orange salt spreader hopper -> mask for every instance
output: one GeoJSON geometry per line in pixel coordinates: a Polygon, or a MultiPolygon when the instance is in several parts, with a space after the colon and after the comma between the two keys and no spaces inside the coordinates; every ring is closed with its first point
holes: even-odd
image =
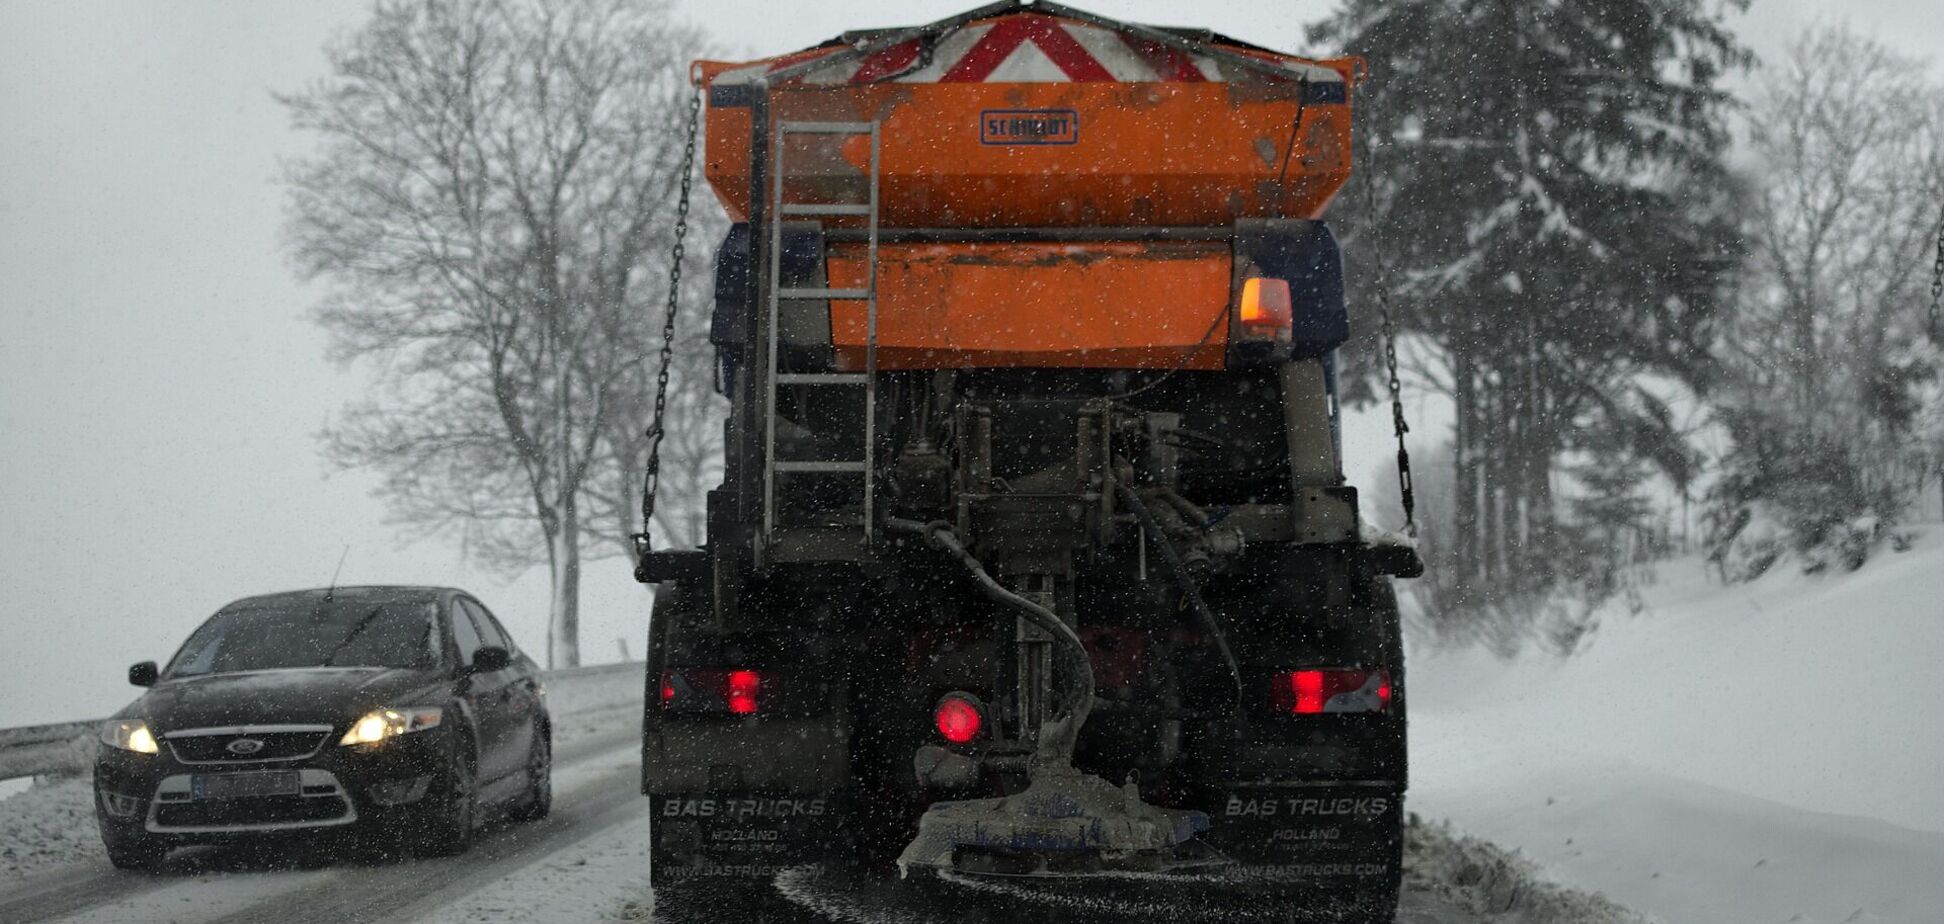
{"type": "MultiPolygon", "coordinates": [[[[1251,335],[1238,316],[1244,279],[1263,274],[1251,247],[1312,227],[1352,169],[1349,96],[1363,69],[1358,58],[1315,60],[1277,53],[1208,32],[1136,26],[1049,3],[1003,2],[918,28],[853,33],[816,47],[751,63],[697,62],[694,74],[707,88],[706,177],[732,219],[762,227],[775,203],[858,203],[870,197],[872,152],[869,135],[777,134],[779,123],[878,123],[877,368],[884,370],[962,367],[1224,368],[1233,340],[1251,335]],[[780,191],[769,168],[779,155],[786,164],[780,191]]],[[[798,271],[834,288],[861,286],[867,281],[868,219],[825,216],[792,232],[813,243],[784,248],[786,258],[817,264],[798,271]]],[[[785,336],[799,346],[827,345],[835,367],[861,369],[867,310],[862,301],[828,300],[792,305],[800,319],[785,336]]]]}

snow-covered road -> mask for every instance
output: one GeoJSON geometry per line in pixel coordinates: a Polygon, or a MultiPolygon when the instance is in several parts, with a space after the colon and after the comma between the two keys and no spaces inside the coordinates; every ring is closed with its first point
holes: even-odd
{"type": "MultiPolygon", "coordinates": [[[[825,880],[786,873],[768,886],[737,895],[700,894],[657,904],[647,884],[648,812],[638,790],[639,678],[616,678],[613,695],[584,691],[557,699],[556,799],[553,816],[540,824],[493,826],[466,856],[439,859],[381,860],[314,850],[270,857],[240,850],[180,850],[160,874],[127,873],[110,868],[95,842],[85,780],[56,783],[0,800],[0,853],[13,859],[12,869],[0,864],[0,923],[329,924],[375,922],[558,924],[650,920],[681,924],[800,921],[854,924],[925,924],[929,922],[1114,921],[1180,920],[1246,922],[1291,920],[1286,903],[1221,882],[1157,889],[1151,881],[1106,882],[1087,896],[940,882],[825,880]]],[[[1603,901],[1536,883],[1528,867],[1486,844],[1463,841],[1433,826],[1416,825],[1409,848],[1409,878],[1399,924],[1483,924],[1508,921],[1556,924],[1633,924],[1636,919],[1603,901]]]]}
{"type": "MultiPolygon", "coordinates": [[[[786,874],[770,887],[734,896],[704,894],[657,906],[647,886],[648,813],[636,791],[638,754],[633,724],[618,712],[613,727],[561,746],[554,815],[538,825],[495,827],[465,856],[443,859],[378,861],[320,853],[271,858],[215,849],[179,852],[160,875],[117,872],[98,856],[56,865],[0,882],[0,921],[111,924],[338,924],[342,922],[409,922],[463,924],[485,921],[544,923],[653,920],[678,924],[748,924],[753,921],[846,922],[850,924],[919,924],[923,922],[1118,921],[1173,919],[1248,922],[1289,920],[1269,898],[1244,896],[1218,884],[1157,897],[1138,883],[1117,884],[1085,900],[932,883],[929,887],[889,882],[825,882],[786,874]]],[[[1478,845],[1461,846],[1436,831],[1419,831],[1413,846],[1414,871],[1398,919],[1401,924],[1483,924],[1490,921],[1556,921],[1560,924],[1620,924],[1629,918],[1604,912],[1600,904],[1567,896],[1569,907],[1591,910],[1568,918],[1533,917],[1530,895],[1518,903],[1507,897],[1528,888],[1503,858],[1478,845]],[[1513,903],[1511,915],[1490,914],[1513,903]]]]}
{"type": "Polygon", "coordinates": [[[471,852],[458,858],[388,861],[304,851],[270,857],[255,852],[209,849],[177,852],[163,873],[147,875],[116,872],[100,856],[48,869],[0,887],[0,921],[147,922],[326,922],[436,920],[443,909],[484,893],[503,880],[529,874],[528,867],[631,823],[645,831],[646,803],[635,794],[638,778],[638,740],[619,712],[615,723],[600,732],[560,745],[554,815],[540,824],[491,827],[471,852]]]}

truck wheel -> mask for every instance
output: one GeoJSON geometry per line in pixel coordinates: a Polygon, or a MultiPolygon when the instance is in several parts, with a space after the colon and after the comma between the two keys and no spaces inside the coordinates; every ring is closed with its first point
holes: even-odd
{"type": "Polygon", "coordinates": [[[1393,924],[1397,913],[1402,882],[1401,868],[1394,862],[1390,874],[1383,877],[1379,883],[1365,885],[1346,892],[1341,899],[1336,919],[1346,924],[1393,924]]]}
{"type": "Polygon", "coordinates": [[[1394,887],[1387,890],[1373,889],[1357,893],[1351,900],[1342,919],[1346,924],[1391,924],[1395,921],[1399,898],[1398,890],[1394,887]]]}
{"type": "MultiPolygon", "coordinates": [[[[682,881],[678,884],[664,883],[651,886],[654,906],[653,921],[728,920],[739,914],[754,911],[770,888],[769,880],[723,877],[704,877],[682,881]]],[[[759,921],[768,918],[756,917],[759,921]]]]}

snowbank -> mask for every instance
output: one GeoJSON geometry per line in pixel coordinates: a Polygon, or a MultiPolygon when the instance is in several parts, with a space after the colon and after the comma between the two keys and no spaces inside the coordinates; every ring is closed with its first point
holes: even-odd
{"type": "Polygon", "coordinates": [[[1505,924],[1642,924],[1645,918],[1599,895],[1564,887],[1546,880],[1542,872],[1527,859],[1488,842],[1454,832],[1448,824],[1429,824],[1413,811],[1406,826],[1404,911],[1409,911],[1416,893],[1427,893],[1440,899],[1440,903],[1505,924]]]}
{"type": "Polygon", "coordinates": [[[1568,661],[1532,656],[1508,664],[1476,651],[1414,658],[1412,665],[1413,809],[1522,852],[1552,876],[1679,924],[1848,921],[1935,922],[1944,912],[1944,734],[1937,731],[1935,707],[1944,701],[1944,531],[1932,526],[1907,553],[1880,555],[1855,574],[1818,577],[1776,572],[1752,584],[1724,587],[1707,580],[1698,560],[1671,563],[1637,615],[1608,611],[1589,647],[1568,661]]]}
{"type": "Polygon", "coordinates": [[[32,871],[99,856],[102,848],[97,834],[91,800],[91,782],[84,777],[35,781],[31,788],[0,800],[0,857],[0,882],[7,882],[32,871]]]}

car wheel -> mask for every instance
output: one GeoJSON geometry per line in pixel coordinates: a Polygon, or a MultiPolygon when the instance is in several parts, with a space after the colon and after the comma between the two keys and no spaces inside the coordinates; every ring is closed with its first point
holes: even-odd
{"type": "Polygon", "coordinates": [[[450,856],[466,852],[471,846],[478,819],[478,789],[476,769],[469,742],[462,739],[456,741],[440,786],[441,795],[432,805],[417,835],[417,853],[428,856],[450,856]]]}
{"type": "Polygon", "coordinates": [[[550,736],[545,726],[536,726],[533,733],[533,741],[526,766],[528,788],[508,813],[511,819],[518,822],[529,822],[544,819],[550,814],[552,797],[551,778],[551,753],[550,736]]]}
{"type": "Polygon", "coordinates": [[[166,844],[140,833],[128,833],[112,835],[103,832],[103,841],[111,864],[120,870],[151,871],[161,868],[170,848],[166,844]]]}

